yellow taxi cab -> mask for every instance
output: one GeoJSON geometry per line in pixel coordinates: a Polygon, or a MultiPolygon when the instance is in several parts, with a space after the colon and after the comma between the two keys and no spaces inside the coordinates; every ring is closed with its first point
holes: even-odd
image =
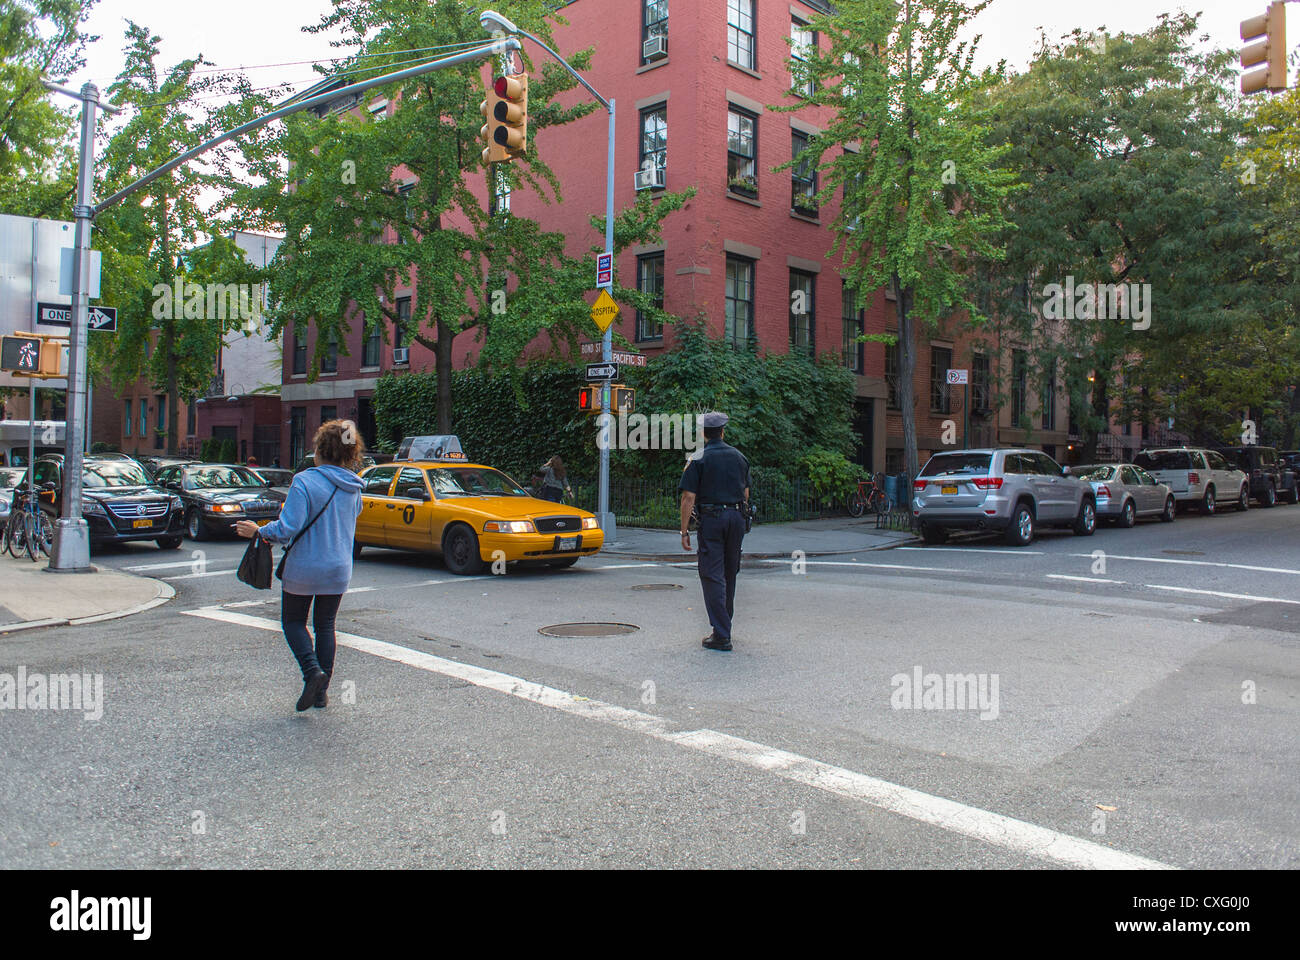
{"type": "Polygon", "coordinates": [[[605,541],[594,514],[571,506],[533,498],[509,476],[489,466],[469,462],[455,436],[406,437],[394,462],[371,467],[362,472],[362,509],[357,521],[354,560],[366,545],[439,554],[451,573],[471,576],[494,562],[539,564],[559,568],[570,567],[582,557],[598,553],[605,541]]]}

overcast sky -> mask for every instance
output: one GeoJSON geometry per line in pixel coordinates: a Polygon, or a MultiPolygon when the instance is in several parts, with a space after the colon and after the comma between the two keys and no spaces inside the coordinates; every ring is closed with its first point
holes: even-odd
{"type": "MultiPolygon", "coordinates": [[[[339,55],[325,36],[302,33],[302,25],[314,23],[331,8],[330,0],[219,0],[215,3],[196,5],[190,0],[101,0],[89,23],[90,31],[102,37],[88,52],[86,69],[74,78],[77,85],[89,78],[106,87],[121,68],[124,24],[128,16],[162,37],[161,60],[166,65],[200,53],[221,67],[242,67],[318,60],[339,55]]],[[[1145,30],[1155,23],[1160,13],[1180,10],[1203,11],[1202,28],[1219,47],[1239,47],[1238,25],[1241,19],[1265,11],[1268,0],[1203,0],[1197,3],[1168,0],[995,0],[976,23],[983,36],[980,59],[988,64],[1004,58],[1015,68],[1024,69],[1037,43],[1040,26],[1052,39],[1078,26],[1090,31],[1104,26],[1112,32],[1145,30]]],[[[315,81],[308,63],[247,71],[257,86],[295,81],[295,91],[315,81]]],[[[1289,37],[1300,37],[1300,14],[1291,9],[1289,37]]],[[[581,0],[594,3],[608,3],[612,0],[581,0]]],[[[672,0],[675,4],[698,0],[672,0]]]]}

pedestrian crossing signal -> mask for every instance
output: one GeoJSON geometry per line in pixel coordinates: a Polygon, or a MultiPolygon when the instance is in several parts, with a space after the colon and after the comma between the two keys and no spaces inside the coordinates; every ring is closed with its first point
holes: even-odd
{"type": "Polygon", "coordinates": [[[33,374],[39,372],[41,340],[27,337],[10,337],[6,336],[0,346],[0,370],[33,374]]]}
{"type": "Polygon", "coordinates": [[[630,414],[634,412],[635,402],[635,389],[620,385],[615,385],[611,388],[612,394],[611,412],[618,414],[630,414]]]}
{"type": "Polygon", "coordinates": [[[578,403],[580,412],[588,414],[599,412],[600,408],[600,404],[599,387],[581,387],[579,393],[578,403]]]}

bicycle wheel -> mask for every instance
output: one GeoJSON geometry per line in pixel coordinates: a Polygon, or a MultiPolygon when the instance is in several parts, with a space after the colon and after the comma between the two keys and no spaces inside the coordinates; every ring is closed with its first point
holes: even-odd
{"type": "Polygon", "coordinates": [[[42,512],[37,515],[35,523],[38,551],[47,558],[51,557],[54,533],[54,526],[49,516],[42,512]]]}
{"type": "Polygon", "coordinates": [[[850,515],[855,518],[863,517],[866,507],[865,500],[861,492],[856,491],[849,496],[847,503],[847,508],[850,515]]]}
{"type": "Polygon", "coordinates": [[[38,531],[36,518],[30,514],[26,514],[23,525],[23,550],[32,562],[37,562],[40,555],[38,540],[38,531]]]}
{"type": "Polygon", "coordinates": [[[0,550],[8,553],[15,558],[20,558],[23,552],[23,540],[22,536],[23,522],[23,514],[21,510],[15,509],[8,519],[3,531],[3,541],[0,545],[0,550]]]}
{"type": "Polygon", "coordinates": [[[888,513],[888,499],[882,490],[877,490],[872,493],[871,504],[872,512],[878,516],[888,513]]]}

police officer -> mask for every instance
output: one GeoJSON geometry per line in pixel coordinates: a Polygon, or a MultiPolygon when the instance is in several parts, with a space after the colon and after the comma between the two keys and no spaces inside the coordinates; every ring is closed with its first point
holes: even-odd
{"type": "Polygon", "coordinates": [[[706,444],[699,457],[688,461],[679,485],[681,492],[681,535],[683,548],[689,552],[691,548],[689,524],[693,509],[698,506],[699,522],[698,568],[712,632],[702,643],[705,648],[730,652],[736,579],[741,559],[741,544],[746,528],[750,481],[749,463],[744,455],[723,441],[728,418],[724,413],[712,412],[701,417],[706,444]]]}

